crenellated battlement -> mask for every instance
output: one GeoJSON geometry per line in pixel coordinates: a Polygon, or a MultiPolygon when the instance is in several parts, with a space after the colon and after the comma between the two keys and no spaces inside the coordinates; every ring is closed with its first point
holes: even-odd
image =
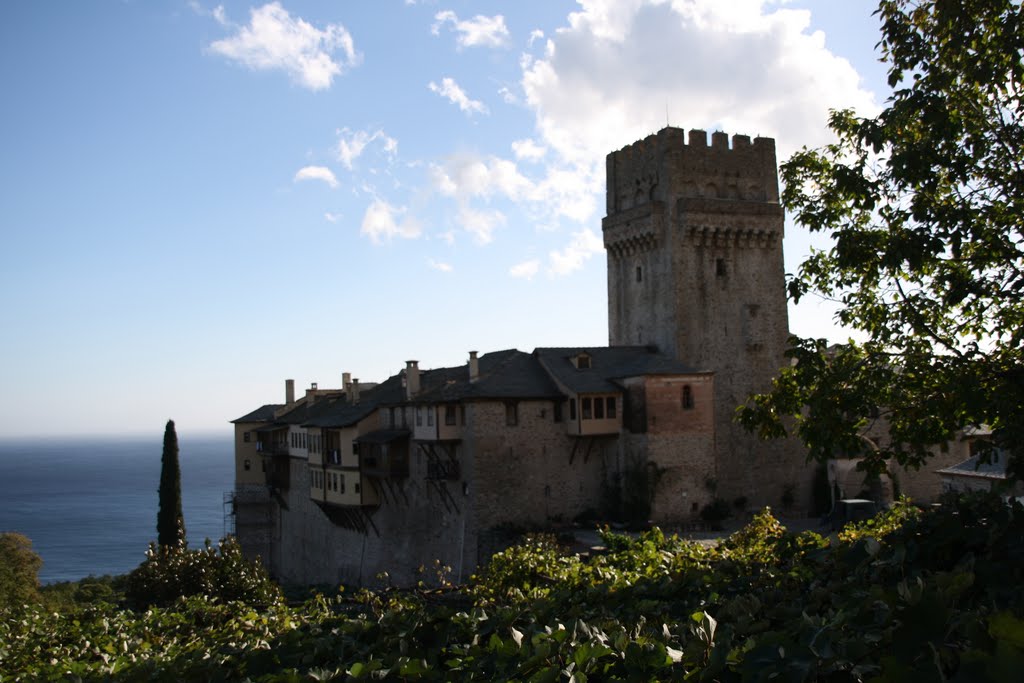
{"type": "Polygon", "coordinates": [[[731,136],[718,130],[709,136],[705,130],[694,129],[687,132],[679,128],[667,127],[658,132],[609,154],[606,159],[607,183],[607,215],[611,216],[650,201],[671,201],[677,197],[684,197],[751,202],[778,203],[779,199],[775,150],[775,140],[738,134],[731,136]]]}
{"type": "Polygon", "coordinates": [[[711,134],[711,141],[709,146],[707,131],[700,129],[692,129],[688,132],[676,127],[665,127],[657,133],[625,146],[619,150],[609,153],[607,157],[618,157],[627,159],[637,156],[648,155],[657,150],[682,147],[687,148],[694,154],[699,154],[703,149],[741,151],[753,148],[770,150],[773,155],[775,151],[775,142],[773,138],[757,137],[752,140],[749,135],[735,134],[730,137],[726,132],[716,131],[711,134]]]}

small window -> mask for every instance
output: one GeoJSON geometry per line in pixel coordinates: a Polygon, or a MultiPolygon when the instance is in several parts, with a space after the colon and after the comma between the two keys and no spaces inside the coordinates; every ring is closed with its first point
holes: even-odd
{"type": "Polygon", "coordinates": [[[725,259],[719,257],[716,261],[716,276],[723,277],[727,275],[727,268],[725,259]]]}
{"type": "Polygon", "coordinates": [[[452,405],[445,405],[445,425],[452,426],[456,425],[456,406],[452,405]]]}
{"type": "Polygon", "coordinates": [[[251,432],[246,430],[243,434],[243,440],[245,443],[249,443],[251,439],[251,432]]]}
{"type": "Polygon", "coordinates": [[[591,359],[589,355],[585,354],[579,354],[576,359],[576,367],[579,369],[587,369],[591,368],[591,359]]]}
{"type": "Polygon", "coordinates": [[[353,488],[355,493],[358,494],[360,493],[360,483],[356,481],[353,488]]]}
{"type": "Polygon", "coordinates": [[[518,403],[511,401],[505,403],[506,423],[507,426],[516,426],[518,423],[518,403]]]}
{"type": "Polygon", "coordinates": [[[637,267],[636,265],[636,282],[642,282],[642,267],[638,265],[637,267]]]}
{"type": "Polygon", "coordinates": [[[433,426],[434,422],[434,412],[435,408],[433,406],[429,406],[426,410],[427,420],[427,426],[433,426]]]}
{"type": "Polygon", "coordinates": [[[592,419],[592,399],[589,397],[584,397],[581,404],[582,412],[582,419],[586,420],[588,419],[592,419]]]}
{"type": "Polygon", "coordinates": [[[416,407],[416,426],[422,426],[423,422],[423,407],[416,407]]]}
{"type": "Polygon", "coordinates": [[[352,454],[354,455],[358,455],[359,453],[359,445],[356,441],[352,441],[352,454]]]}
{"type": "Polygon", "coordinates": [[[594,415],[595,419],[604,419],[604,399],[600,397],[594,398],[594,415]]]}
{"type": "Polygon", "coordinates": [[[245,471],[250,471],[251,469],[251,461],[250,459],[246,459],[244,460],[244,464],[243,466],[245,471]]]}
{"type": "Polygon", "coordinates": [[[577,406],[575,398],[570,398],[569,402],[570,420],[575,421],[577,418],[577,406]]]}
{"type": "Polygon", "coordinates": [[[397,424],[396,419],[396,409],[393,407],[389,409],[389,423],[391,428],[395,428],[397,424]]]}
{"type": "Polygon", "coordinates": [[[617,407],[616,404],[616,397],[612,396],[606,397],[606,416],[608,419],[612,419],[616,418],[617,407]]]}
{"type": "Polygon", "coordinates": [[[694,408],[694,399],[692,390],[690,385],[685,385],[682,390],[682,396],[681,400],[683,409],[689,410],[694,408]]]}

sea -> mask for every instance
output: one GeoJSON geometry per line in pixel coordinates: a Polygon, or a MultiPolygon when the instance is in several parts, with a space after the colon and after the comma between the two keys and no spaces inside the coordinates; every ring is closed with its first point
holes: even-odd
{"type": "MultiPolygon", "coordinates": [[[[0,532],[15,531],[27,536],[44,562],[38,576],[42,584],[77,580],[90,575],[125,574],[140,564],[151,541],[155,541],[163,431],[151,438],[115,437],[52,438],[0,440],[0,532]]],[[[184,522],[190,547],[201,547],[207,538],[216,543],[228,532],[224,495],[233,489],[233,435],[190,438],[179,434],[179,454],[184,522]]]]}

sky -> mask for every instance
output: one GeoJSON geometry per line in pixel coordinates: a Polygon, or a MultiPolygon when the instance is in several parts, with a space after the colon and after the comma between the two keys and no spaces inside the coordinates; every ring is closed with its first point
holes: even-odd
{"type": "MultiPolygon", "coordinates": [[[[6,0],[0,14],[0,437],[159,434],[170,417],[181,434],[231,433],[229,421],[284,397],[284,380],[336,388],[344,371],[363,382],[381,381],[415,358],[423,369],[464,364],[469,350],[607,345],[606,261],[601,239],[605,155],[667,125],[774,137],[780,162],[797,149],[829,143],[826,119],[830,107],[875,112],[886,100],[885,67],[878,62],[875,5],[865,0],[528,0],[514,2],[427,0],[282,0],[271,2],[188,0],[6,0]]],[[[842,339],[825,305],[809,300],[789,309],[792,332],[842,339]]],[[[788,220],[784,254],[789,273],[817,242],[788,220]]]]}

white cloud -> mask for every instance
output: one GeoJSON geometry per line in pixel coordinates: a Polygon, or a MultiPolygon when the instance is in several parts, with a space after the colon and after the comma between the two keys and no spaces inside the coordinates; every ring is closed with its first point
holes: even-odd
{"type": "Polygon", "coordinates": [[[325,212],[324,216],[325,220],[332,223],[336,223],[342,219],[343,215],[339,213],[325,212]]]}
{"type": "Polygon", "coordinates": [[[781,159],[801,145],[819,145],[830,140],[825,124],[829,108],[851,106],[868,113],[874,106],[872,94],[860,88],[860,77],[848,62],[827,50],[822,33],[808,31],[810,13],[786,8],[771,0],[580,0],[581,10],[569,16],[569,24],[550,36],[543,57],[524,60],[522,84],[527,105],[534,110],[540,141],[571,167],[586,167],[593,174],[608,153],[664,127],[667,108],[672,125],[775,136],[781,159]]]}
{"type": "Polygon", "coordinates": [[[544,32],[540,29],[536,29],[530,32],[527,44],[530,48],[538,40],[543,40],[545,36],[544,32]]]}
{"type": "Polygon", "coordinates": [[[532,139],[515,140],[511,144],[513,152],[518,160],[537,161],[545,156],[547,149],[539,145],[532,139]]]}
{"type": "Polygon", "coordinates": [[[537,274],[540,264],[539,260],[533,259],[514,265],[509,269],[509,273],[512,277],[530,280],[537,274]]]}
{"type": "Polygon", "coordinates": [[[428,266],[432,269],[440,271],[440,272],[449,273],[453,271],[453,267],[449,263],[435,261],[434,259],[429,259],[428,266]]]}
{"type": "Polygon", "coordinates": [[[580,231],[573,233],[571,242],[562,250],[549,252],[549,272],[553,275],[565,275],[582,268],[584,263],[594,255],[604,251],[603,241],[592,230],[586,228],[580,231]]]}
{"type": "Polygon", "coordinates": [[[459,20],[454,11],[446,10],[436,14],[431,30],[434,35],[439,35],[443,26],[450,24],[457,34],[456,39],[457,44],[460,48],[469,47],[500,47],[506,44],[509,36],[508,30],[502,15],[496,15],[492,17],[477,15],[469,20],[459,20]]]}
{"type": "Polygon", "coordinates": [[[345,128],[338,131],[339,140],[336,151],[339,160],[349,169],[353,169],[353,164],[363,153],[366,147],[371,143],[378,140],[382,141],[384,152],[393,157],[397,153],[398,141],[390,137],[381,129],[371,132],[365,130],[353,131],[345,128]]]}
{"type": "Polygon", "coordinates": [[[474,237],[475,241],[479,244],[486,244],[493,241],[493,233],[496,228],[506,223],[506,217],[500,211],[492,209],[488,210],[476,209],[464,204],[459,208],[457,219],[460,226],[474,237]]]}
{"type": "Polygon", "coordinates": [[[336,177],[330,169],[322,166],[306,166],[299,170],[294,177],[295,182],[306,180],[317,180],[325,182],[332,188],[336,188],[338,184],[336,177]]]}
{"type": "Polygon", "coordinates": [[[395,207],[380,199],[375,199],[367,209],[364,215],[360,232],[376,244],[386,241],[390,242],[394,238],[414,239],[421,235],[422,229],[418,221],[409,215],[404,207],[395,207]]]}
{"type": "Polygon", "coordinates": [[[501,95],[502,99],[506,104],[517,105],[520,103],[519,98],[507,87],[504,86],[499,89],[498,94],[501,95]]]}
{"type": "Polygon", "coordinates": [[[471,115],[474,113],[488,113],[487,107],[480,101],[470,99],[458,84],[452,78],[444,77],[440,86],[432,81],[427,85],[432,92],[439,94],[458,106],[460,110],[471,115]]]}
{"type": "MultiPolygon", "coordinates": [[[[321,30],[300,18],[294,18],[277,2],[273,2],[250,10],[250,23],[237,29],[236,35],[211,43],[210,50],[255,70],[284,70],[300,85],[315,91],[329,88],[335,76],[358,63],[360,59],[350,34],[342,24],[329,24],[321,30]],[[342,55],[337,61],[333,56],[339,49],[342,55]]],[[[224,25],[228,24],[221,7],[214,11],[214,17],[224,25]]]]}
{"type": "Polygon", "coordinates": [[[467,154],[450,156],[442,167],[433,163],[429,170],[429,174],[436,189],[445,195],[464,199],[475,197],[490,197],[497,194],[513,200],[528,199],[533,191],[534,186],[532,182],[519,172],[514,162],[494,156],[483,158],[467,154]]]}

